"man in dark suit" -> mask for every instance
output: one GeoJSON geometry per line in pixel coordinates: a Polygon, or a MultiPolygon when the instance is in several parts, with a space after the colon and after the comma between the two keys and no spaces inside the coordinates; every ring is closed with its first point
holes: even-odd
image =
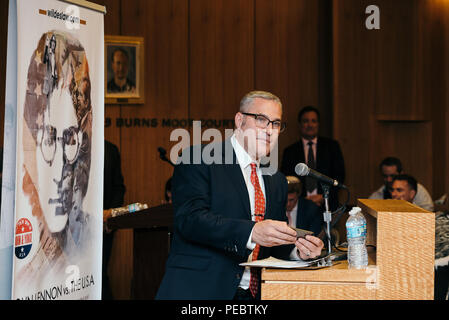
{"type": "Polygon", "coordinates": [[[172,189],[174,212],[174,234],[170,252],[166,265],[166,271],[156,297],[158,299],[235,299],[240,300],[260,298],[260,270],[241,267],[240,263],[272,256],[283,258],[309,259],[320,255],[323,244],[320,239],[310,236],[305,239],[296,239],[296,233],[287,226],[285,212],[287,193],[287,183],[284,175],[277,172],[271,175],[264,174],[260,164],[261,158],[270,154],[277,142],[278,136],[282,129],[282,106],[279,98],[267,92],[255,91],[247,94],[240,103],[240,109],[235,116],[236,128],[232,137],[222,143],[217,143],[206,147],[196,146],[185,149],[174,171],[172,189]]]}
{"type": "Polygon", "coordinates": [[[288,188],[288,195],[286,209],[286,215],[288,219],[288,223],[290,226],[311,231],[317,236],[320,234],[323,222],[323,214],[320,208],[312,201],[301,196],[302,190],[302,185],[299,179],[294,176],[287,176],[288,188]]]}
{"type": "MultiPolygon", "coordinates": [[[[121,160],[118,148],[112,143],[106,140],[105,139],[104,152],[104,184],[103,207],[104,210],[112,208],[121,207],[124,201],[124,196],[126,189],[121,169],[121,160]]],[[[102,300],[112,300],[113,298],[107,271],[113,243],[114,231],[104,230],[103,235],[103,254],[102,275],[102,300]]]]}
{"type": "MultiPolygon", "coordinates": [[[[290,175],[297,176],[295,172],[295,166],[300,162],[305,163],[311,168],[344,184],[345,170],[343,156],[338,142],[332,139],[318,136],[320,116],[319,110],[312,106],[306,106],[298,113],[298,120],[300,128],[300,137],[299,141],[287,147],[284,151],[281,166],[281,172],[287,176],[290,175]]],[[[320,184],[313,178],[305,177],[299,177],[305,187],[301,195],[323,207],[323,191],[320,184]]],[[[332,187],[330,191],[330,197],[329,201],[331,210],[335,210],[338,206],[338,194],[336,189],[332,187]]]]}

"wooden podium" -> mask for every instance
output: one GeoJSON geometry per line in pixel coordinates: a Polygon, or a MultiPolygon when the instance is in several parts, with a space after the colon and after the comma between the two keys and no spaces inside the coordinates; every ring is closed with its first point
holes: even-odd
{"type": "Polygon", "coordinates": [[[107,219],[108,228],[112,230],[119,229],[133,229],[133,271],[132,289],[131,299],[154,299],[163,276],[165,272],[165,263],[167,259],[170,246],[170,239],[173,222],[173,211],[171,203],[119,216],[107,219]]]}
{"type": "Polygon", "coordinates": [[[317,270],[302,270],[262,269],[262,299],[271,300],[301,300],[305,299],[334,300],[362,300],[433,299],[434,293],[435,221],[435,214],[402,200],[375,200],[359,199],[358,204],[367,221],[367,244],[375,246],[376,249],[369,253],[369,266],[364,269],[349,269],[346,261],[338,261],[334,266],[317,270]]]}

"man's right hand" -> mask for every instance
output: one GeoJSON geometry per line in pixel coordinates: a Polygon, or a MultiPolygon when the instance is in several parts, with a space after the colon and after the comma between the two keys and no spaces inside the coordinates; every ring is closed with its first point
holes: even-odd
{"type": "Polygon", "coordinates": [[[267,219],[256,223],[254,226],[252,236],[252,241],[255,243],[265,247],[271,247],[280,245],[291,244],[295,243],[296,239],[296,233],[293,229],[288,226],[286,222],[267,219]]]}

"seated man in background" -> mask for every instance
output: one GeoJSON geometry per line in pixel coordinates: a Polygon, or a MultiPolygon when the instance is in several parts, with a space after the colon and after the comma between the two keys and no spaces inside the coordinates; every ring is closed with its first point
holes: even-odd
{"type": "Polygon", "coordinates": [[[395,175],[393,179],[391,190],[392,199],[403,200],[413,203],[415,197],[417,193],[417,182],[415,178],[409,175],[403,174],[395,175]]]}
{"type": "Polygon", "coordinates": [[[319,207],[312,201],[300,196],[302,191],[302,186],[300,181],[297,177],[291,176],[287,176],[288,188],[288,195],[286,209],[286,213],[289,226],[307,230],[314,232],[315,236],[319,234],[321,230],[321,226],[323,222],[323,215],[319,207]]]}
{"type": "MultiPolygon", "coordinates": [[[[386,157],[380,164],[379,168],[382,175],[385,184],[376,191],[369,196],[369,199],[391,199],[392,197],[391,191],[392,185],[393,180],[395,176],[402,174],[403,170],[401,161],[397,158],[393,157],[386,157]]],[[[429,211],[434,211],[434,205],[431,197],[425,187],[418,183],[417,185],[416,194],[412,202],[422,208],[429,211]]]]}
{"type": "Polygon", "coordinates": [[[449,197],[449,193],[445,193],[447,194],[444,194],[438,199],[434,201],[434,208],[435,212],[439,212],[440,211],[445,212],[449,212],[449,201],[448,203],[449,197]]]}
{"type": "MultiPolygon", "coordinates": [[[[434,297],[435,300],[444,300],[448,298],[449,275],[449,201],[447,197],[446,200],[440,208],[442,211],[436,212],[435,223],[435,274],[434,297]]],[[[415,179],[408,175],[398,175],[393,178],[392,195],[392,199],[403,200],[412,202],[416,196],[417,188],[417,183],[415,179]]]]}
{"type": "Polygon", "coordinates": [[[446,196],[443,201],[438,207],[435,219],[435,276],[434,299],[437,300],[448,300],[449,282],[449,197],[446,196]]]}

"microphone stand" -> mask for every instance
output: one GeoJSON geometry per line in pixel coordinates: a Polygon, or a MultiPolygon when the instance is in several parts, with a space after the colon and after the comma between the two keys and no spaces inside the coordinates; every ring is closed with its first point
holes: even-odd
{"type": "Polygon", "coordinates": [[[175,167],[175,164],[170,161],[166,156],[166,150],[164,148],[160,147],[159,146],[158,150],[161,161],[162,160],[166,162],[167,162],[174,167],[175,167]]]}
{"type": "Polygon", "coordinates": [[[161,160],[162,160],[169,163],[171,166],[175,167],[175,164],[170,161],[169,159],[164,156],[160,156],[161,160]]]}
{"type": "Polygon", "coordinates": [[[326,232],[328,243],[328,252],[327,257],[326,266],[331,266],[332,264],[331,256],[330,256],[332,252],[331,237],[330,230],[330,224],[332,220],[332,213],[329,209],[329,194],[330,186],[324,183],[320,183],[323,190],[323,195],[325,206],[325,211],[323,214],[324,220],[326,223],[326,232]]]}

